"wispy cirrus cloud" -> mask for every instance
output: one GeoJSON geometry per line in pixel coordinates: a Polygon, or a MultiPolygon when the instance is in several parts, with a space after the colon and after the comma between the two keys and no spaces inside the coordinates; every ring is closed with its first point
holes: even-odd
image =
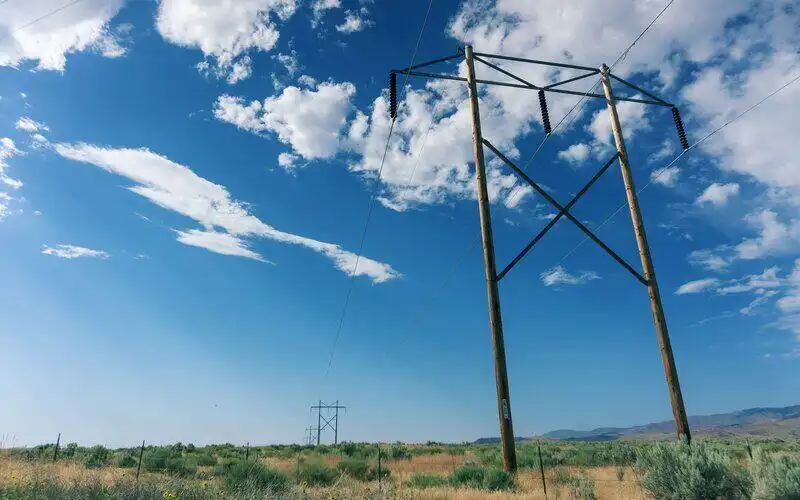
{"type": "Polygon", "coordinates": [[[80,258],[87,258],[106,259],[110,258],[110,254],[105,251],[92,249],[85,247],[68,244],[62,244],[60,243],[52,247],[48,245],[43,245],[40,253],[70,260],[80,258]]]}
{"type": "Polygon", "coordinates": [[[587,271],[576,274],[571,274],[563,267],[559,265],[541,273],[540,278],[545,286],[572,285],[581,285],[601,278],[598,274],[592,271],[587,271]]]}
{"type": "MultiPolygon", "coordinates": [[[[93,165],[131,180],[133,184],[128,189],[165,209],[170,210],[190,218],[201,225],[202,229],[177,230],[178,242],[226,255],[234,255],[261,261],[267,260],[250,248],[249,238],[262,238],[282,243],[301,246],[322,254],[332,260],[336,268],[346,273],[352,273],[357,255],[345,250],[336,244],[323,242],[279,230],[267,224],[252,214],[246,204],[233,199],[226,188],[199,176],[188,167],[177,163],[147,149],[109,148],[82,143],[74,144],[59,143],[53,149],[64,158],[93,165]]],[[[402,275],[389,265],[361,256],[355,275],[366,276],[376,284],[398,278],[402,275]]]]}

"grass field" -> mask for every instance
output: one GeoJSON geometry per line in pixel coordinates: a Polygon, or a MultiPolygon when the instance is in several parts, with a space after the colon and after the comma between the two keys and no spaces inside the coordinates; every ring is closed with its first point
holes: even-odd
{"type": "MultiPolygon", "coordinates": [[[[3,450],[0,456],[0,499],[104,499],[237,498],[342,499],[356,498],[471,499],[476,498],[521,499],[545,499],[536,444],[518,444],[519,472],[513,477],[501,472],[497,445],[381,445],[380,473],[378,469],[378,445],[346,443],[333,447],[268,446],[246,449],[230,445],[195,446],[179,444],[145,449],[140,478],[136,480],[138,449],[85,448],[72,444],[63,447],[58,460],[53,464],[54,445],[3,450]]],[[[746,442],[738,440],[709,440],[699,445],[620,442],[602,443],[542,442],[542,455],[548,498],[579,499],[714,498],[721,495],[725,498],[800,498],[800,445],[797,441],[765,440],[755,444],[755,459],[750,459],[746,442]],[[699,486],[683,479],[692,476],[707,484],[699,486]]]]}

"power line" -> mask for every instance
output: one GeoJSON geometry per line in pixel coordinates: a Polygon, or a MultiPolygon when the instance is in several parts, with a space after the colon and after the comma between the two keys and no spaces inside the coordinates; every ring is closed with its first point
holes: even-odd
{"type": "MultiPolygon", "coordinates": [[[[564,116],[559,121],[553,129],[551,134],[547,134],[539,144],[522,168],[525,172],[531,163],[551,137],[559,128],[564,122],[578,107],[582,108],[584,103],[589,94],[593,92],[601,80],[599,78],[582,96],[564,116]]],[[[623,50],[611,66],[611,69],[624,59],[630,51],[655,24],[674,2],[676,0],[670,0],[645,28],[638,35],[625,50],[623,50]]],[[[455,275],[468,254],[472,253],[476,249],[480,243],[480,238],[476,238],[468,249],[457,261],[453,269],[446,277],[444,283],[449,282],[455,275]]],[[[512,203],[524,184],[517,184],[508,195],[507,199],[507,203],[512,203]]],[[[438,294],[445,287],[440,286],[438,294]]],[[[574,117],[580,116],[580,111],[574,117]]],[[[569,124],[573,122],[575,118],[573,118],[569,124]]]]}
{"type": "MultiPolygon", "coordinates": [[[[799,75],[773,91],[738,115],[734,117],[712,131],[683,151],[679,154],[665,166],[658,170],[643,187],[637,190],[637,195],[641,193],[660,178],[667,170],[678,162],[684,155],[710,138],[731,124],[743,117],[766,101],[786,88],[800,80],[800,73],[799,75]]],[[[617,209],[602,221],[594,230],[598,230],[614,219],[619,212],[627,205],[627,201],[620,205],[617,209]]],[[[578,244],[564,255],[554,266],[560,265],[589,239],[584,237],[578,244]]]]}
{"type": "MultiPolygon", "coordinates": [[[[362,254],[367,233],[377,194],[377,189],[374,189],[371,196],[364,227],[359,247],[348,287],[346,294],[345,300],[335,336],[328,363],[325,371],[324,378],[328,376],[342,330],[353,289],[359,262],[362,254]]],[[[432,6],[433,0],[429,0],[429,4],[422,24],[412,56],[410,66],[413,66],[429,16],[432,6]]],[[[392,119],[377,177],[379,183],[380,181],[396,120],[396,115],[392,119]]],[[[403,86],[404,96],[407,94],[407,87],[409,75],[406,75],[403,86]]]]}
{"type": "MultiPolygon", "coordinates": [[[[5,39],[9,37],[13,34],[19,31],[27,28],[39,22],[72,6],[84,0],[73,0],[23,25],[14,28],[4,35],[5,36],[0,37],[0,41],[4,41],[5,39]]],[[[5,2],[0,2],[0,4],[8,2],[7,1],[5,2]]]]}

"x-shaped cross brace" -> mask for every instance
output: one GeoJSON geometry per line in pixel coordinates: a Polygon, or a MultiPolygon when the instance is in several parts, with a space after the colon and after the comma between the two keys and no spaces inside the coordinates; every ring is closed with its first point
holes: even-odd
{"type": "Polygon", "coordinates": [[[604,243],[581,222],[572,215],[569,211],[572,207],[617,159],[620,153],[617,153],[608,161],[567,205],[563,206],[559,203],[487,140],[482,138],[483,144],[487,147],[501,160],[505,163],[547,201],[555,207],[559,212],[503,270],[497,276],[497,281],[502,280],[505,276],[561,218],[566,217],[571,221],[615,260],[647,287],[647,280],[616,253],[604,243]]]}

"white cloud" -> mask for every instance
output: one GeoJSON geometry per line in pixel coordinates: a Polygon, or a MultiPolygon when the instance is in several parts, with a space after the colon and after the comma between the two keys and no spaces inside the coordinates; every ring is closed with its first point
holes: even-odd
{"type": "Polygon", "coordinates": [[[278,155],[278,165],[288,171],[294,170],[296,163],[300,157],[294,154],[290,153],[283,152],[278,155]]]}
{"type": "Polygon", "coordinates": [[[22,117],[17,120],[15,125],[17,129],[33,134],[34,133],[45,131],[49,131],[49,127],[42,123],[36,121],[28,117],[22,117]]]}
{"type": "MultiPolygon", "coordinates": [[[[638,132],[648,128],[649,124],[645,115],[646,110],[646,106],[636,103],[623,101],[617,103],[617,110],[624,137],[628,141],[638,132]]],[[[592,134],[595,144],[598,149],[598,153],[612,146],[612,132],[610,119],[606,109],[601,109],[595,113],[588,127],[588,131],[592,134]]]]}
{"type": "Polygon", "coordinates": [[[679,295],[701,293],[719,284],[719,280],[715,278],[706,278],[704,279],[696,280],[688,282],[682,285],[676,290],[675,294],[679,295]]]}
{"type": "Polygon", "coordinates": [[[310,88],[315,88],[317,84],[317,83],[316,79],[308,75],[301,75],[298,79],[298,83],[302,85],[306,86],[310,88]]]}
{"type": "Polygon", "coordinates": [[[300,69],[300,65],[298,60],[296,51],[292,50],[290,54],[286,54],[280,53],[273,56],[273,59],[277,60],[285,69],[289,77],[293,77],[300,69]]]}
{"type": "Polygon", "coordinates": [[[651,172],[650,178],[652,182],[668,187],[675,187],[681,172],[680,168],[676,166],[672,166],[659,170],[651,172]]]}
{"type": "MultiPolygon", "coordinates": [[[[4,185],[16,190],[22,187],[23,183],[19,180],[8,176],[6,170],[8,167],[8,160],[23,153],[16,147],[14,141],[6,136],[0,139],[0,189],[4,185]]],[[[13,198],[6,192],[0,191],[0,222],[9,214],[9,205],[13,198]]]]}
{"type": "Polygon", "coordinates": [[[540,278],[545,286],[572,285],[578,285],[587,283],[593,280],[600,279],[599,275],[591,271],[587,271],[577,275],[570,274],[566,269],[559,265],[541,273],[540,278]]]}
{"type": "Polygon", "coordinates": [[[312,19],[312,27],[315,28],[318,26],[324,15],[328,10],[340,8],[341,4],[340,0],[314,0],[312,7],[313,12],[312,19]]]}
{"type": "Polygon", "coordinates": [[[364,7],[358,11],[347,10],[344,22],[341,24],[336,26],[336,30],[342,33],[349,34],[361,31],[374,25],[374,22],[366,18],[367,11],[364,7]]]}
{"type": "Polygon", "coordinates": [[[108,259],[111,256],[106,252],[102,250],[96,250],[84,247],[67,244],[57,244],[54,248],[43,244],[41,253],[45,255],[50,255],[65,259],[88,258],[108,259]]]}
{"type": "MultiPolygon", "coordinates": [[[[333,261],[336,268],[347,273],[353,272],[352,266],[357,256],[336,245],[281,231],[265,223],[250,213],[247,205],[232,198],[226,188],[199,176],[190,169],[146,149],[114,149],[82,144],[55,144],[55,151],[61,156],[76,161],[91,164],[131,180],[134,184],[128,189],[167,210],[171,210],[194,220],[202,226],[202,231],[178,230],[178,240],[184,243],[205,248],[213,252],[255,258],[257,254],[249,248],[243,240],[249,237],[263,238],[277,242],[302,246],[324,255],[333,261]],[[214,233],[227,233],[228,237],[214,233]]],[[[378,283],[402,276],[389,265],[362,256],[356,274],[366,276],[378,283]]]]}
{"type": "Polygon", "coordinates": [[[704,269],[717,272],[721,272],[727,269],[730,263],[728,260],[714,253],[711,250],[706,249],[702,250],[696,250],[691,252],[688,259],[690,264],[703,267],[704,269]]]}
{"type": "Polygon", "coordinates": [[[202,248],[221,254],[226,255],[240,256],[263,262],[267,262],[261,255],[250,249],[248,243],[244,240],[226,232],[220,232],[212,230],[205,230],[191,229],[187,231],[176,231],[178,235],[178,241],[185,244],[202,248]]]}
{"type": "Polygon", "coordinates": [[[262,102],[258,101],[246,103],[240,98],[227,95],[220,96],[215,104],[214,114],[218,119],[231,123],[244,130],[256,133],[271,131],[278,135],[280,141],[291,146],[297,154],[306,159],[328,158],[336,154],[339,149],[342,132],[352,107],[351,100],[355,92],[355,87],[347,82],[339,84],[326,82],[319,85],[317,89],[303,89],[293,86],[285,88],[280,95],[269,97],[262,102]]]}
{"type": "Polygon", "coordinates": [[[764,270],[761,274],[755,275],[749,275],[734,281],[726,286],[717,289],[717,294],[724,295],[738,293],[751,293],[749,292],[764,293],[764,289],[772,289],[782,287],[782,280],[776,275],[781,268],[774,266],[764,270]]]}
{"type": "Polygon", "coordinates": [[[745,216],[745,222],[759,231],[759,235],[755,238],[747,239],[735,246],[736,258],[747,260],[761,258],[768,255],[784,252],[796,247],[800,236],[800,220],[794,220],[788,224],[782,223],[775,212],[771,210],[765,210],[745,216]]]}
{"type": "Polygon", "coordinates": [[[566,161],[571,164],[580,164],[584,162],[589,158],[590,152],[590,148],[588,144],[584,143],[577,143],[579,144],[574,144],[565,150],[558,153],[559,158],[566,161]]]}
{"type": "Polygon", "coordinates": [[[85,0],[65,7],[64,2],[57,0],[38,0],[34,2],[18,2],[13,0],[3,4],[0,20],[0,66],[18,67],[23,61],[34,61],[38,70],[64,71],[66,67],[66,58],[68,54],[85,51],[95,51],[106,57],[118,57],[124,54],[125,50],[121,45],[114,30],[109,28],[109,22],[116,16],[123,4],[123,0],[85,0]],[[33,22],[44,14],[62,8],[58,12],[37,22],[33,22]]]}
{"type": "MultiPolygon", "coordinates": [[[[156,21],[158,32],[168,41],[181,46],[200,49],[205,57],[214,64],[213,73],[233,84],[251,75],[251,60],[247,53],[254,51],[271,51],[279,39],[279,29],[274,19],[286,22],[294,13],[297,6],[296,0],[243,0],[211,2],[204,0],[160,0],[156,21]]],[[[210,63],[198,69],[212,69],[210,63]]]]}
{"type": "Polygon", "coordinates": [[[722,206],[726,204],[729,199],[739,194],[740,190],[739,184],[735,183],[729,183],[725,184],[713,183],[707,187],[699,197],[695,201],[696,204],[702,204],[708,202],[716,206],[722,206]]]}

